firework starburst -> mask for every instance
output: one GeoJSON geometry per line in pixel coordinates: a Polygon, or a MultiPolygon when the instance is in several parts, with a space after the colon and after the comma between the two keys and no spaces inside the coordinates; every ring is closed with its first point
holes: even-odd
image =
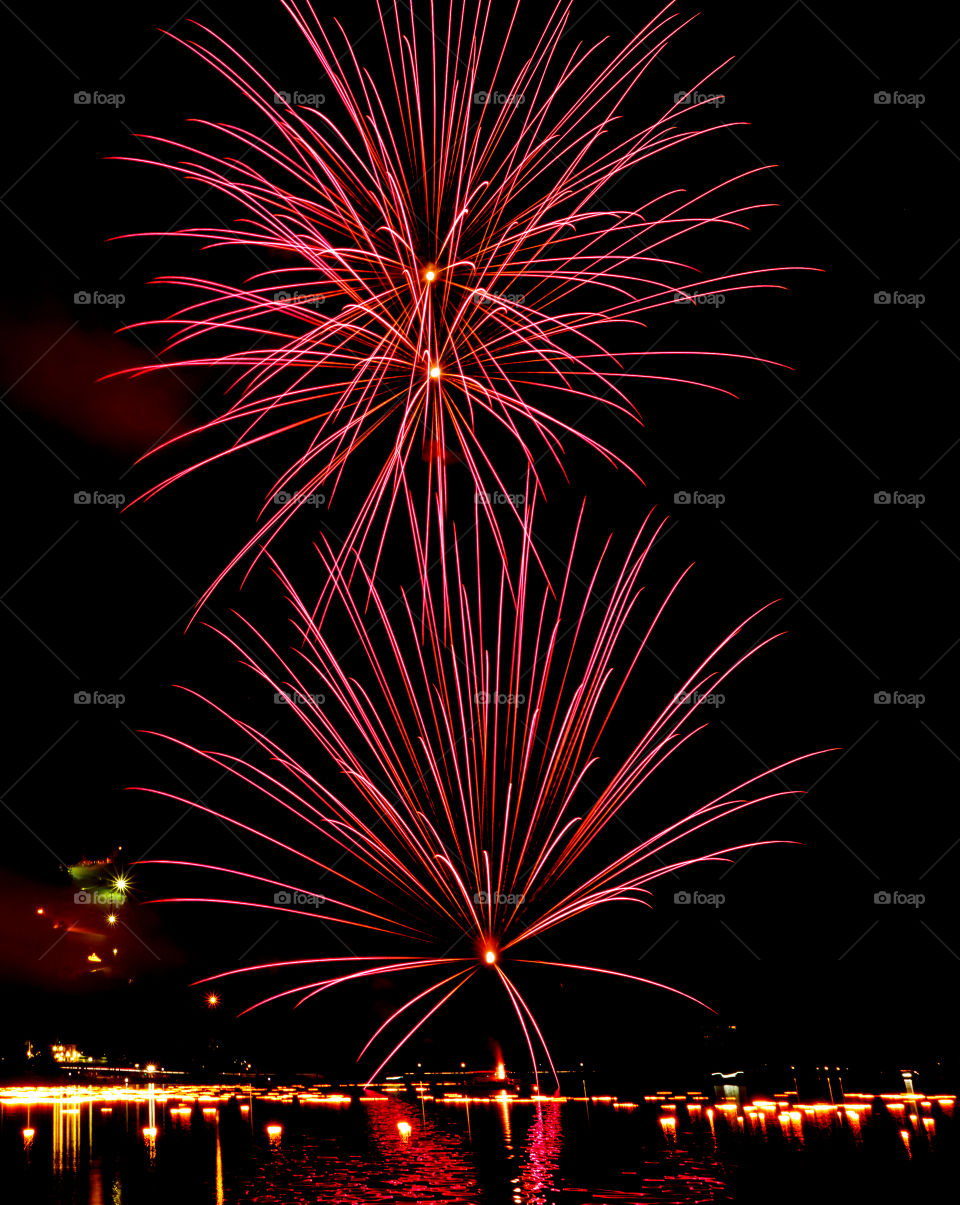
{"type": "Polygon", "coordinates": [[[241,639],[223,635],[270,690],[287,698],[316,755],[299,759],[272,737],[206,699],[252,743],[252,757],[184,746],[257,792],[257,822],[248,824],[197,799],[169,796],[219,818],[265,851],[295,857],[303,872],[296,881],[209,864],[175,863],[220,874],[240,887],[237,893],[188,899],[322,919],[355,950],[372,941],[377,951],[258,964],[226,975],[269,969],[320,972],[251,1006],[287,999],[302,1003],[329,989],[385,974],[413,972],[429,978],[369,1040],[400,1030],[374,1075],[428,1018],[478,973],[495,973],[508,997],[534,1057],[546,1044],[530,1004],[519,993],[511,964],[571,969],[651,983],[618,970],[544,958],[541,938],[574,919],[648,901],[655,880],[694,864],[727,859],[758,842],[726,844],[705,854],[695,849],[704,829],[760,802],[793,792],[770,789],[770,779],[798,758],[763,771],[670,822],[611,858],[600,836],[628,808],[632,832],[643,823],[639,805],[650,777],[700,730],[701,702],[773,635],[742,648],[749,617],[707,654],[620,753],[611,758],[607,728],[635,684],[630,679],[679,580],[640,622],[641,574],[659,528],[649,516],[606,587],[609,545],[580,578],[576,536],[565,579],[556,594],[530,569],[533,512],[527,512],[517,575],[491,573],[478,536],[451,546],[449,600],[428,599],[422,610],[403,595],[393,604],[361,564],[354,585],[329,549],[320,554],[360,652],[361,673],[353,677],[281,569],[273,565],[291,600],[297,644],[284,656],[251,624],[241,639]],[[285,814],[301,835],[281,841],[271,819],[285,814]]]}
{"type": "Polygon", "coordinates": [[[251,553],[257,557],[299,508],[319,495],[330,501],[349,469],[362,500],[343,545],[341,564],[371,541],[375,568],[395,509],[407,510],[421,567],[430,561],[430,516],[436,517],[441,558],[451,463],[480,502],[498,490],[509,505],[482,507],[503,553],[503,522],[519,516],[506,447],[519,451],[519,469],[541,490],[541,461],[561,463],[564,440],[576,437],[616,464],[622,458],[589,433],[588,411],[600,404],[631,424],[640,416],[626,389],[631,382],[692,381],[660,359],[730,353],[657,349],[644,319],[680,300],[778,285],[772,268],[710,278],[674,256],[674,243],[704,227],[739,226],[756,205],[722,204],[722,191],[751,170],[689,195],[664,177],[656,158],[690,140],[736,123],[697,124],[707,102],[686,93],[648,123],[625,117],[626,105],[681,23],[666,6],[618,49],[579,42],[569,2],[536,12],[535,34],[524,31],[518,2],[496,33],[490,0],[478,5],[378,6],[380,46],[368,68],[341,28],[329,32],[309,3],[281,0],[323,71],[326,92],[298,105],[224,39],[204,27],[186,45],[237,88],[252,106],[259,129],[203,121],[206,139],[228,143],[223,153],[155,138],[161,157],[138,160],[171,168],[206,197],[217,195],[233,216],[223,225],[185,228],[172,233],[212,248],[242,249],[259,266],[245,279],[164,276],[198,299],[157,324],[170,335],[161,367],[211,366],[233,374],[235,398],[210,421],[167,442],[220,433],[228,439],[148,492],[242,448],[267,457],[281,435],[302,434],[299,452],[277,473],[254,534],[214,582],[251,553]],[[426,488],[410,479],[425,459],[426,488]]]}

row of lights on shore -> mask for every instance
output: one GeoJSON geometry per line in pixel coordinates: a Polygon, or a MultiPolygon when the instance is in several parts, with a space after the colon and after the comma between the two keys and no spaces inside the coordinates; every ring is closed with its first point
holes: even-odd
{"type": "MultiPolygon", "coordinates": [[[[715,1112],[727,1117],[733,1113],[741,1128],[747,1119],[754,1125],[762,1125],[769,1119],[778,1121],[785,1130],[800,1131],[803,1122],[833,1115],[859,1128],[862,1113],[871,1113],[871,1105],[865,1102],[840,1106],[820,1104],[784,1108],[778,1102],[758,1100],[744,1106],[742,1114],[735,1104],[719,1104],[714,1107],[695,1101],[687,1101],[688,1112],[693,1116],[703,1112],[712,1128],[715,1112]]],[[[914,1109],[903,1120],[909,1119],[916,1129],[922,1124],[924,1132],[932,1135],[935,1129],[935,1118],[921,1114],[932,1109],[933,1100],[912,1095],[887,1098],[884,1102],[890,1111],[906,1113],[907,1103],[914,1109]]],[[[660,1100],[662,1112],[658,1120],[666,1136],[674,1139],[677,1127],[677,1104],[660,1100]]],[[[272,1144],[279,1143],[284,1127],[272,1121],[265,1126],[265,1133],[272,1144]]],[[[412,1137],[413,1127],[408,1120],[397,1121],[397,1129],[400,1139],[406,1142],[412,1137]]],[[[157,1125],[149,1125],[142,1128],[143,1138],[152,1146],[158,1135],[157,1125]]],[[[909,1155],[911,1148],[912,1131],[904,1126],[898,1133],[909,1155]]],[[[933,1098],[945,1111],[952,1112],[956,1097],[933,1098]]],[[[192,1115],[192,1106],[180,1105],[170,1108],[171,1115],[192,1115]]],[[[201,1110],[204,1117],[219,1120],[218,1108],[209,1104],[201,1110]]],[[[29,1126],[21,1130],[25,1145],[30,1145],[35,1137],[35,1129],[29,1126]]],[[[245,1116],[249,1114],[250,1104],[241,1104],[240,1109],[245,1116]]],[[[112,1112],[112,1107],[104,1106],[100,1110],[104,1115],[112,1112]]],[[[78,1115],[78,1108],[63,1111],[78,1115]]],[[[329,1098],[338,1102],[346,1098],[329,1098]]]]}

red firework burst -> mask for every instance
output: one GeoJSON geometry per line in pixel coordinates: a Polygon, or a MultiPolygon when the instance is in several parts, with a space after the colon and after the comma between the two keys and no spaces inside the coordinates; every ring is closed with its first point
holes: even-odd
{"type": "MultiPolygon", "coordinates": [[[[505,37],[491,34],[491,0],[474,7],[455,3],[421,21],[412,5],[379,10],[382,44],[378,74],[362,65],[347,37],[335,45],[309,3],[281,0],[328,79],[326,106],[278,105],[276,87],[221,37],[199,25],[205,40],[184,42],[248,98],[268,127],[265,135],[234,125],[202,123],[232,145],[223,156],[159,138],[179,159],[162,165],[237,207],[235,224],[173,231],[211,247],[245,248],[263,268],[244,281],[165,276],[200,299],[157,324],[173,330],[160,367],[214,366],[235,371],[237,396],[220,415],[187,434],[233,430],[229,444],[150,489],[144,496],[223,456],[302,428],[303,450],[280,473],[260,514],[259,528],[211,586],[251,553],[257,557],[300,506],[322,492],[331,497],[361,448],[375,466],[344,545],[344,562],[378,532],[377,563],[395,506],[407,509],[421,566],[429,562],[430,515],[436,515],[441,558],[449,464],[462,462],[478,498],[498,491],[511,499],[496,442],[516,445],[538,489],[537,464],[547,454],[560,464],[564,437],[574,436],[616,464],[620,458],[580,429],[580,419],[598,403],[632,420],[640,417],[623,388],[629,380],[697,382],[656,372],[657,357],[735,354],[638,348],[645,313],[690,298],[776,285],[763,269],[706,279],[670,254],[674,241],[705,226],[743,226],[743,215],[761,205],[716,208],[719,191],[753,172],[744,172],[693,196],[649,180],[649,160],[691,139],[736,123],[690,128],[690,116],[709,102],[688,103],[690,92],[641,129],[623,119],[624,102],[683,23],[664,8],[617,51],[567,42],[571,3],[556,4],[525,48],[515,0],[505,37]],[[642,201],[611,209],[606,196],[631,170],[642,201]],[[421,456],[428,462],[426,506],[411,496],[410,468],[421,456]],[[194,351],[196,342],[227,334],[234,350],[194,351]]],[[[498,511],[488,505],[484,514],[504,552],[498,511]]]]}
{"type": "Polygon", "coordinates": [[[618,904],[647,902],[656,879],[694,864],[717,861],[764,842],[734,843],[704,854],[677,848],[705,828],[760,802],[796,792],[765,789],[770,776],[804,758],[794,758],[741,782],[607,861],[598,839],[661,765],[698,732],[701,701],[773,636],[735,652],[752,617],[739,625],[698,664],[625,754],[603,764],[600,740],[682,575],[634,635],[642,569],[660,528],[647,518],[608,590],[599,588],[609,544],[582,580],[573,571],[576,535],[565,579],[556,595],[531,568],[532,510],[524,517],[523,550],[513,588],[505,571],[485,577],[478,536],[475,555],[452,543],[450,598],[436,602],[428,592],[423,611],[402,595],[394,609],[362,565],[354,587],[330,550],[320,553],[363,656],[363,678],[349,676],[306,605],[276,565],[293,607],[299,646],[283,657],[257,628],[247,625],[255,652],[221,632],[247,665],[276,693],[282,692],[315,747],[319,764],[304,764],[271,737],[204,698],[243,733],[259,753],[250,759],[176,742],[256,790],[269,818],[250,825],[190,798],[156,791],[209,814],[302,863],[305,881],[291,882],[211,864],[181,861],[164,863],[221,872],[253,890],[287,892],[271,902],[238,896],[178,897],[177,902],[219,903],[320,919],[347,938],[374,935],[393,952],[263,963],[211,977],[321,965],[321,973],[250,1006],[295,997],[300,1004],[329,989],[378,975],[417,971],[432,977],[373,1034],[368,1046],[410,1009],[417,1018],[369,1077],[371,1081],[414,1032],[477,973],[488,969],[498,976],[524,1032],[533,1063],[545,1038],[511,974],[511,963],[580,970],[645,983],[654,982],[618,970],[538,958],[530,943],[576,917],[618,904]],[[271,834],[269,815],[276,808],[304,832],[288,844],[271,834]],[[317,907],[296,907],[296,893],[307,893],[317,907]]]}

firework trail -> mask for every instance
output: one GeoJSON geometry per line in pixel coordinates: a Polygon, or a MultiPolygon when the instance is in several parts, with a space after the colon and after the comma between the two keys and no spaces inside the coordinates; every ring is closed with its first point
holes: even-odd
{"type": "Polygon", "coordinates": [[[363,674],[353,678],[280,567],[273,566],[292,603],[296,646],[284,656],[251,624],[242,640],[220,633],[275,694],[284,694],[317,755],[300,761],[270,736],[204,698],[251,742],[251,758],[176,743],[256,790],[260,819],[249,825],[196,799],[155,791],[219,818],[261,849],[299,858],[303,881],[286,881],[215,865],[181,861],[163,863],[215,872],[259,895],[206,895],[177,901],[215,903],[320,918],[347,942],[376,940],[377,953],[303,958],[226,971],[212,979],[268,969],[310,976],[252,1006],[286,999],[302,1003],[334,987],[407,970],[429,978],[370,1038],[388,1048],[370,1081],[420,1026],[479,973],[497,975],[524,1034],[535,1069],[538,1049],[550,1053],[530,1005],[515,986],[513,964],[587,972],[651,983],[618,970],[541,958],[541,937],[572,920],[615,904],[645,903],[657,878],[695,864],[720,860],[764,842],[731,844],[702,854],[688,848],[705,828],[762,801],[796,793],[769,789],[769,778],[801,757],[764,771],[717,796],[607,861],[598,838],[630,804],[631,829],[641,825],[635,798],[655,771],[699,730],[699,703],[773,636],[742,649],[749,619],[740,624],[697,665],[624,754],[602,756],[601,740],[665,607],[685,573],[635,630],[641,573],[660,528],[649,515],[621,564],[608,573],[609,543],[579,577],[578,526],[562,587],[555,593],[531,567],[533,509],[524,516],[523,549],[512,585],[500,561],[482,557],[479,533],[451,545],[449,604],[428,594],[424,613],[404,594],[392,605],[362,564],[353,585],[329,548],[319,552],[358,647],[363,674]],[[295,893],[315,894],[323,887],[322,906],[308,912],[288,905],[295,893]],[[283,842],[270,831],[283,814],[300,835],[283,842]],[[264,889],[290,893],[267,904],[264,889]]]}
{"type": "MultiPolygon", "coordinates": [[[[344,543],[340,565],[375,540],[374,573],[395,509],[407,510],[419,561],[425,567],[435,538],[442,558],[450,465],[480,501],[496,491],[512,499],[505,456],[512,446],[540,492],[538,463],[546,457],[561,466],[564,437],[575,437],[615,464],[621,458],[581,429],[581,420],[597,404],[632,422],[640,417],[623,388],[631,381],[703,383],[657,370],[663,356],[737,355],[640,347],[645,314],[661,307],[751,288],[780,288],[767,268],[707,279],[672,254],[674,241],[708,226],[740,227],[755,205],[723,207],[722,190],[763,167],[742,173],[692,196],[651,176],[651,159],[699,136],[737,123],[694,124],[707,99],[689,103],[703,79],[648,125],[623,120],[624,104],[683,24],[666,6],[618,50],[572,41],[571,2],[536,11],[538,35],[523,34],[516,0],[503,30],[494,26],[490,0],[475,6],[453,3],[421,20],[412,4],[380,8],[377,74],[360,61],[342,28],[329,36],[310,4],[281,0],[328,80],[323,106],[285,104],[273,83],[221,37],[200,25],[201,41],[182,41],[248,98],[264,130],[203,121],[204,131],[229,143],[223,155],[160,138],[151,140],[175,161],[134,160],[171,169],[206,195],[219,194],[237,214],[232,224],[172,231],[211,248],[246,249],[262,268],[243,281],[172,275],[161,280],[192,291],[197,300],[155,324],[169,333],[162,362],[142,370],[211,366],[232,374],[236,396],[217,417],[160,445],[218,432],[227,441],[142,495],[243,448],[265,455],[293,431],[303,436],[263,503],[257,531],[216,579],[202,599],[243,559],[256,559],[299,508],[322,494],[329,500],[363,455],[362,500],[344,543]],[[628,173],[638,203],[610,209],[606,197],[628,173]],[[427,462],[425,495],[411,478],[420,458],[427,462]]],[[[523,523],[513,502],[483,511],[503,554],[503,522],[523,523]]]]}

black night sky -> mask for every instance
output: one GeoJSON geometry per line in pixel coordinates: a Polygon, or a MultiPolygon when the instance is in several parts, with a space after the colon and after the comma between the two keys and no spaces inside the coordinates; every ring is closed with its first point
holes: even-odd
{"type": "MultiPolygon", "coordinates": [[[[682,253],[711,277],[743,267],[808,266],[784,276],[790,291],[732,294],[724,305],[653,310],[649,344],[761,356],[790,369],[731,359],[706,361],[702,377],[738,396],[649,381],[628,386],[645,422],[641,429],[595,409],[569,418],[637,468],[643,485],[570,440],[563,474],[548,464],[536,531],[547,568],[559,571],[584,496],[586,552],[611,534],[623,554],[648,509],[670,514],[645,578],[654,599],[694,560],[696,564],[606,740],[611,757],[676,688],[678,677],[755,607],[779,598],[768,626],[789,633],[734,677],[704,734],[624,814],[634,832],[651,830],[763,767],[821,747],[839,749],[791,772],[784,785],[809,790],[730,823],[724,836],[795,841],[659,883],[651,910],[615,907],[554,940],[556,953],[667,981],[708,1001],[737,1036],[716,1047],[708,1013],[649,989],[528,975],[521,978],[559,1061],[634,1068],[825,1060],[875,1067],[958,1065],[955,1011],[960,935],[955,887],[960,859],[955,688],[960,541],[954,481],[959,449],[953,217],[960,143],[952,118],[956,23],[933,5],[891,23],[862,3],[829,11],[829,27],[803,4],[707,4],[645,78],[628,116],[652,118],[728,56],[737,56],[708,87],[724,96],[720,120],[748,123],[650,160],[648,180],[621,179],[610,200],[711,183],[766,163],[777,166],[730,189],[731,200],[772,202],[742,230],[709,229],[687,239],[682,253]],[[674,903],[680,891],[723,894],[719,908],[674,903]],[[917,905],[874,902],[882,892],[923,898],[917,905]]],[[[122,931],[123,966],[112,979],[85,976],[86,938],[51,924],[79,921],[62,867],[83,858],[186,858],[256,869],[256,857],[219,823],[127,788],[148,785],[229,808],[237,792],[218,772],[144,734],[150,729],[226,749],[235,737],[174,686],[190,686],[280,737],[286,719],[267,691],[200,620],[237,627],[234,608],[288,641],[286,603],[268,572],[231,577],[188,631],[195,601],[251,532],[260,504],[297,440],[234,457],[132,509],[74,502],[82,491],[133,498],[188,461],[189,449],[133,463],[164,435],[222,410],[227,380],[200,370],[95,384],[102,374],[150,361],[159,337],[116,328],[169,313],[184,295],[148,282],[163,274],[249,270],[239,259],[204,260],[182,241],[115,236],[223,221],[230,207],[160,170],[119,160],[156,155],[139,135],[203,141],[188,118],[249,122],[252,111],[205,65],[157,29],[186,33],[188,16],[227,34],[280,90],[323,92],[324,82],[280,4],[106,3],[30,12],[28,25],[7,9],[1,386],[5,507],[2,603],[6,713],[0,820],[0,942],[5,1056],[31,1038],[183,1062],[216,1037],[228,1052],[269,1065],[340,1069],[397,989],[389,983],[231,1020],[256,992],[234,981],[215,1015],[192,980],[246,962],[338,951],[323,927],[223,909],[148,905],[155,896],[193,893],[185,875],[139,867],[122,931]],[[73,103],[78,92],[123,95],[118,105],[73,103]],[[74,703],[82,691],[124,697],[121,705],[74,703]],[[118,304],[77,304],[76,294],[113,295],[118,304]]],[[[519,1064],[523,1041],[500,996],[481,987],[423,1033],[410,1059],[487,1061],[492,1042],[519,1064]]],[[[360,458],[331,507],[305,510],[274,549],[297,584],[310,594],[320,572],[311,541],[343,537],[371,468],[360,458]]],[[[637,20],[635,4],[584,1],[570,39],[627,38],[637,20]]],[[[380,67],[373,3],[336,1],[321,11],[346,23],[361,62],[380,67]]],[[[400,519],[382,573],[393,592],[417,580],[400,519]]],[[[469,478],[451,466],[454,518],[470,523],[469,478]]]]}

